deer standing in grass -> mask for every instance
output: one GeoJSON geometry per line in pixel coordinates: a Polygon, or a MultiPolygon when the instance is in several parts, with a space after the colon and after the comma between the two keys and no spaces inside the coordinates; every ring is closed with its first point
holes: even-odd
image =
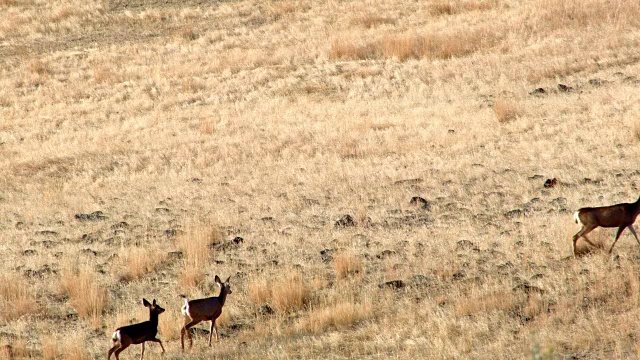
{"type": "Polygon", "coordinates": [[[149,309],[150,319],[144,322],[121,327],[116,330],[111,338],[114,345],[108,352],[108,360],[110,359],[111,354],[115,352],[115,358],[119,360],[119,353],[132,344],[142,344],[142,351],[140,360],[142,360],[144,355],[145,343],[147,341],[155,342],[159,343],[162,349],[162,354],[164,355],[165,350],[160,339],[156,339],[158,322],[158,316],[166,310],[157,304],[155,298],[151,304],[145,299],[143,299],[143,305],[149,309]]]}
{"type": "Polygon", "coordinates": [[[599,207],[590,207],[582,208],[574,213],[574,220],[583,227],[573,237],[573,245],[574,255],[576,255],[576,243],[579,237],[583,237],[588,244],[595,247],[595,245],[585,236],[597,227],[611,228],[612,227],[618,227],[615,239],[608,252],[611,253],[623,230],[628,227],[640,246],[640,242],[634,228],[633,224],[640,213],[640,196],[635,203],[622,203],[609,206],[599,207]]]}
{"type": "Polygon", "coordinates": [[[184,335],[186,331],[190,343],[189,347],[191,348],[193,344],[192,336],[189,329],[195,325],[203,321],[211,321],[208,345],[211,346],[212,334],[215,329],[216,340],[219,340],[217,328],[215,324],[216,320],[221,314],[227,295],[232,293],[229,282],[230,277],[223,283],[216,274],[215,279],[216,284],[220,287],[220,294],[216,297],[210,297],[201,299],[189,300],[185,298],[185,303],[180,311],[185,317],[185,324],[181,330],[181,343],[183,353],[184,351],[184,335]]]}

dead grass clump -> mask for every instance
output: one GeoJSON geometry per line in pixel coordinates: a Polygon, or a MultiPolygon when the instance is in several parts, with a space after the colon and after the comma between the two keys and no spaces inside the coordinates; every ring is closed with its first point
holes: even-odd
{"type": "Polygon", "coordinates": [[[321,332],[330,329],[340,330],[354,325],[358,323],[371,318],[373,314],[372,308],[370,304],[358,304],[350,302],[343,302],[316,310],[312,310],[307,317],[301,319],[298,324],[298,328],[304,331],[315,333],[321,332]]]}
{"type": "Polygon", "coordinates": [[[32,357],[30,352],[28,348],[28,344],[25,338],[21,337],[16,339],[9,344],[5,345],[0,348],[0,359],[28,358],[32,357]]]}
{"type": "Polygon", "coordinates": [[[89,356],[86,352],[85,340],[82,335],[76,333],[76,334],[69,336],[65,337],[62,343],[62,353],[61,360],[84,360],[89,358],[89,356]]]}
{"type": "Polygon", "coordinates": [[[157,266],[165,260],[164,254],[160,252],[141,247],[130,247],[128,248],[124,248],[119,251],[119,256],[113,268],[120,281],[130,281],[138,279],[149,273],[155,271],[157,266]]]}
{"type": "Polygon", "coordinates": [[[293,312],[304,309],[309,303],[311,299],[311,292],[308,286],[303,279],[301,274],[294,273],[289,275],[286,279],[281,280],[273,284],[272,289],[272,304],[275,310],[286,313],[293,312]]]}
{"type": "Polygon", "coordinates": [[[35,300],[35,296],[30,290],[28,284],[17,275],[12,273],[7,273],[0,275],[0,306],[0,320],[7,322],[19,318],[24,315],[32,314],[38,312],[39,308],[35,300]]]}
{"type": "Polygon", "coordinates": [[[60,351],[57,340],[53,336],[47,335],[49,336],[41,337],[41,344],[42,360],[52,360],[58,358],[60,351]]]}
{"type": "Polygon", "coordinates": [[[204,119],[200,119],[200,133],[204,135],[211,135],[215,132],[216,128],[216,123],[213,119],[203,118],[204,119]]]}
{"type": "Polygon", "coordinates": [[[495,114],[497,121],[501,123],[506,123],[516,119],[523,113],[519,105],[512,101],[502,98],[498,98],[495,102],[492,108],[495,114]]]}
{"type": "Polygon", "coordinates": [[[179,32],[179,37],[187,41],[191,41],[196,40],[199,36],[197,32],[191,27],[183,27],[179,32]]]}
{"type": "MultiPolygon", "coordinates": [[[[159,332],[163,341],[175,340],[180,338],[180,330],[182,326],[184,326],[185,319],[183,315],[178,311],[166,311],[161,315],[162,319],[158,325],[159,332]]],[[[176,310],[180,308],[175,306],[176,310]]],[[[180,303],[180,307],[183,305],[180,303]]]]}
{"type": "Polygon", "coordinates": [[[457,299],[454,307],[456,316],[467,316],[482,313],[486,313],[498,311],[507,312],[516,308],[522,301],[519,296],[515,296],[511,291],[495,291],[486,294],[474,295],[457,299]]]}
{"type": "Polygon", "coordinates": [[[177,246],[184,252],[185,256],[184,266],[182,271],[179,276],[178,283],[184,289],[194,287],[201,283],[204,279],[204,268],[210,263],[211,257],[210,249],[211,245],[220,242],[222,236],[218,227],[214,225],[210,226],[196,226],[179,237],[177,241],[177,246]]]}
{"type": "Polygon", "coordinates": [[[27,68],[29,72],[42,76],[51,74],[51,69],[48,63],[44,61],[39,59],[36,59],[31,61],[27,64],[27,68]]]}
{"type": "Polygon", "coordinates": [[[493,34],[486,31],[470,31],[466,30],[452,33],[423,35],[409,34],[384,37],[381,42],[382,52],[384,58],[395,58],[402,61],[413,58],[440,59],[446,59],[466,56],[480,50],[494,45],[497,41],[497,37],[493,34]]]}
{"type": "Polygon", "coordinates": [[[612,25],[621,26],[625,25],[640,26],[640,3],[634,0],[622,0],[616,1],[614,6],[611,1],[603,0],[588,0],[584,1],[564,0],[545,0],[539,5],[542,10],[539,19],[539,26],[549,29],[574,28],[593,26],[612,25]]]}
{"type": "Polygon", "coordinates": [[[452,15],[470,11],[479,11],[488,10],[496,6],[496,0],[483,1],[467,0],[468,1],[458,0],[439,0],[431,3],[429,7],[430,13],[435,16],[442,15],[452,15]]]}
{"type": "Polygon", "coordinates": [[[16,0],[0,0],[0,6],[13,6],[17,4],[19,2],[16,0]]]}
{"type": "Polygon", "coordinates": [[[375,59],[380,57],[378,45],[377,47],[375,43],[357,43],[353,41],[341,38],[333,41],[330,51],[330,58],[335,59],[360,60],[375,59]]]}
{"type": "Polygon", "coordinates": [[[75,269],[71,269],[67,268],[62,271],[61,280],[62,290],[69,296],[71,305],[82,319],[87,319],[91,321],[92,326],[99,327],[102,321],[101,315],[108,306],[108,302],[107,293],[105,287],[99,284],[94,272],[88,265],[75,269]]]}
{"type": "Polygon", "coordinates": [[[95,82],[100,84],[101,83],[114,84],[121,80],[121,76],[113,70],[106,68],[102,67],[93,71],[93,77],[95,82]]]}
{"type": "Polygon", "coordinates": [[[340,254],[334,257],[334,265],[336,273],[337,278],[344,279],[354,275],[361,274],[363,270],[363,264],[361,260],[357,257],[353,255],[349,254],[340,254]]]}
{"type": "Polygon", "coordinates": [[[267,303],[272,296],[272,289],[266,281],[262,280],[256,280],[251,282],[248,286],[248,293],[250,302],[257,305],[261,305],[267,303]]]}
{"type": "Polygon", "coordinates": [[[633,126],[632,133],[635,140],[640,141],[640,121],[633,126]]]}
{"type": "Polygon", "coordinates": [[[353,18],[350,22],[352,26],[358,26],[363,27],[369,29],[383,25],[392,25],[396,24],[396,20],[392,18],[383,16],[373,13],[369,13],[353,18]]]}

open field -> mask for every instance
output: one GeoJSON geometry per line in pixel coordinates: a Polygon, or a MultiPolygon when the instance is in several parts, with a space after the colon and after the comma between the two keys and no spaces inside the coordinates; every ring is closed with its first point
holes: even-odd
{"type": "MultiPolygon", "coordinates": [[[[160,315],[160,333],[169,359],[359,358],[508,359],[532,358],[617,359],[640,357],[640,248],[626,230],[611,256],[598,250],[578,259],[571,258],[571,237],[578,229],[571,216],[577,208],[635,201],[640,193],[640,6],[636,0],[501,0],[371,1],[33,0],[0,0],[0,306],[0,358],[88,359],[105,357],[114,328],[148,319],[141,298],[154,299],[168,311],[160,315]],[[219,293],[212,278],[230,279],[232,290],[219,320],[220,342],[207,347],[208,323],[198,325],[192,351],[180,354],[181,294],[191,299],[219,293]],[[428,206],[410,204],[414,195],[426,199],[428,206]],[[555,178],[556,186],[544,187],[545,180],[555,178]],[[347,214],[354,220],[335,225],[347,214]]],[[[596,229],[589,238],[609,246],[616,230],[596,229]]],[[[147,344],[145,356],[159,359],[160,346],[147,344]]],[[[123,359],[138,358],[140,345],[122,352],[123,359]]]]}

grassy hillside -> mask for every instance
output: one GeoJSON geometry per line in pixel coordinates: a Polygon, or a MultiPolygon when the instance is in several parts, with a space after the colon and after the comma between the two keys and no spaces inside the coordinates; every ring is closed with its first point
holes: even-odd
{"type": "MultiPolygon", "coordinates": [[[[640,250],[629,232],[624,233],[612,255],[580,247],[587,257],[571,258],[571,236],[579,230],[571,215],[576,208],[635,201],[640,193],[640,6],[636,0],[497,0],[373,1],[31,0],[0,0],[0,271],[0,343],[4,356],[79,359],[105,357],[115,327],[148,319],[141,298],[156,299],[167,311],[160,316],[160,335],[170,360],[184,357],[180,352],[181,294],[193,298],[218,294],[213,275],[231,276],[231,291],[219,323],[221,340],[207,348],[208,324],[197,325],[194,348],[184,358],[474,358],[631,358],[640,354],[640,250]],[[558,179],[554,186],[544,187],[546,179],[558,179]],[[428,204],[410,202],[417,195],[428,204]]],[[[598,228],[590,238],[608,247],[616,231],[598,228]]],[[[159,346],[149,343],[145,352],[149,358],[159,358],[159,346]]],[[[139,356],[139,345],[124,351],[126,359],[139,356]]]]}

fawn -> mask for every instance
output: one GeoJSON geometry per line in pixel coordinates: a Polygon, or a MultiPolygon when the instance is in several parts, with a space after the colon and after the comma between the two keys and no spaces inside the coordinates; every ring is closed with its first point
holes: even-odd
{"type": "Polygon", "coordinates": [[[157,304],[155,298],[151,304],[145,299],[143,299],[143,305],[149,309],[150,319],[147,321],[117,328],[112,337],[112,341],[114,345],[108,352],[108,360],[110,359],[111,354],[115,352],[115,358],[119,360],[119,353],[132,344],[142,344],[141,360],[143,359],[145,344],[146,341],[156,342],[160,344],[164,356],[165,350],[161,341],[162,340],[156,339],[158,322],[158,316],[166,310],[157,304]]]}

